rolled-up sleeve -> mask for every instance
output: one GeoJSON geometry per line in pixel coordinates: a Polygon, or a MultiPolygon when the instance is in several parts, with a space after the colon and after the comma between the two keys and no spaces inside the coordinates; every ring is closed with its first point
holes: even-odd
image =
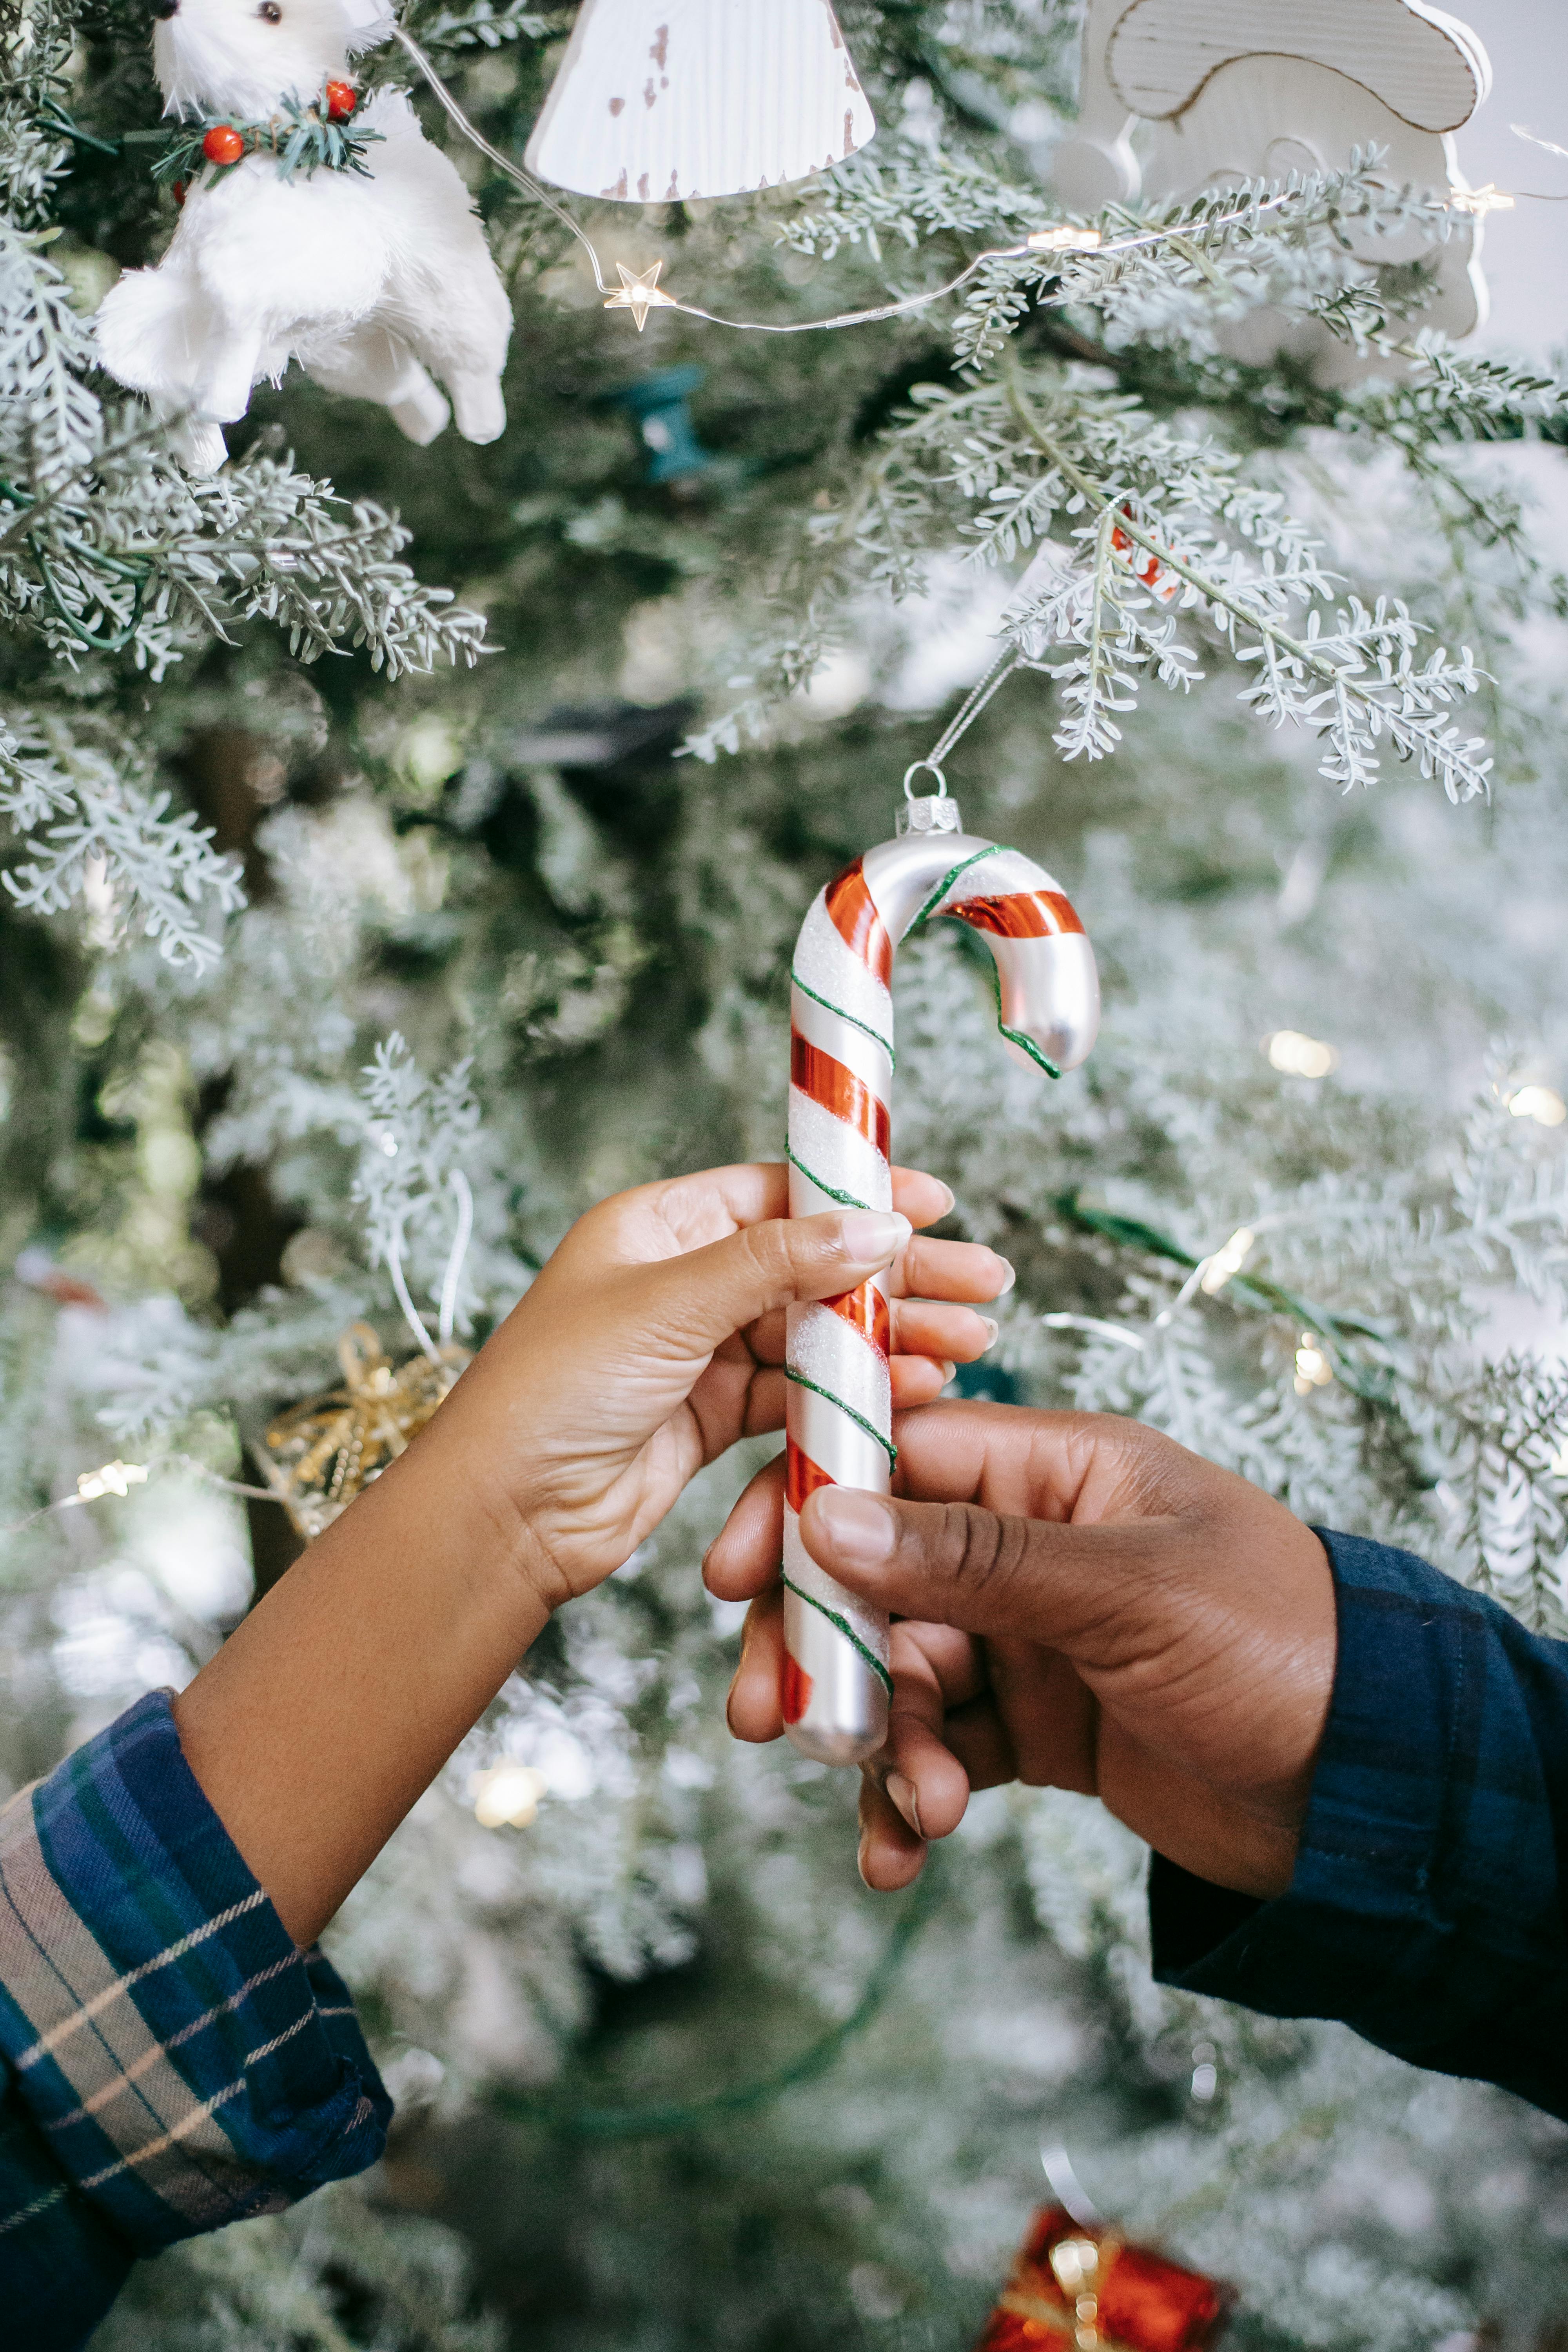
{"type": "Polygon", "coordinates": [[[1334,1688],[1291,1885],[1279,1899],[1262,1904],[1215,1888],[1156,1855],[1149,1886],[1155,1971],[1160,1980],[1279,2016],[1338,2019],[1377,2045],[1426,2068],[1494,2082],[1568,2119],[1568,1937],[1564,1918],[1568,1826],[1568,1644],[1531,1634],[1497,1603],[1464,1589],[1410,1553],[1320,1529],[1334,1573],[1339,1633],[1334,1688]]]}
{"type": "Polygon", "coordinates": [[[391,2109],[341,1979],[318,1952],[296,1948],[185,1764],[167,1695],[153,1693],[0,1812],[0,2285],[8,2320],[35,2352],[66,2352],[91,2331],[136,2257],[239,2219],[282,2208],[326,2181],[360,2171],[381,2153],[391,2109]]]}

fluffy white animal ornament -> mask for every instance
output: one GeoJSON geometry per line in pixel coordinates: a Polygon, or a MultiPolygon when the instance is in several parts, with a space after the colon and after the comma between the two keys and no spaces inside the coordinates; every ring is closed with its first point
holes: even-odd
{"type": "Polygon", "coordinates": [[[512,313],[465,186],[451,163],[425,139],[405,93],[379,90],[353,118],[349,168],[324,166],[317,133],[315,168],[280,169],[279,153],[300,118],[325,124],[353,101],[348,57],[384,37],[389,22],[380,0],[155,0],[154,63],[168,114],[207,124],[205,155],[214,165],[191,182],[169,251],[156,268],[126,273],[101,303],[96,325],[102,364],[123,383],[148,395],[161,414],[183,418],[181,455],[195,473],[214,472],[227,456],[220,426],[244,416],[254,384],[280,377],[291,358],[329,392],[380,403],[416,444],[429,443],[455,415],[459,433],[475,444],[497,439],[506,425],[500,383],[512,313]]]}

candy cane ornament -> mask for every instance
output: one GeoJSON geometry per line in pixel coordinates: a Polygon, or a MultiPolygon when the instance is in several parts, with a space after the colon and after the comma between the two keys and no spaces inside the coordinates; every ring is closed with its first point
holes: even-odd
{"type": "MultiPolygon", "coordinates": [[[[894,1057],[890,978],[895,948],[922,921],[952,916],[982,935],[994,958],[1000,1034],[1014,1058],[1053,1077],[1086,1059],[1099,1029],[1100,992],[1094,953],[1072,905],[1050,875],[1018,852],[963,833],[957,804],[942,792],[907,799],[896,837],[864,853],[816,897],[801,929],[792,974],[792,1053],[788,1135],[791,1215],[808,1215],[841,1205],[890,1208],[889,1099],[894,1057]]],[[[891,1435],[889,1280],[886,1274],[837,1298],[792,1307],[788,1316],[783,1714],[791,1741],[805,1755],[829,1764],[858,1765],[877,1752],[886,1738],[890,1686],[889,1621],[830,1578],[805,1552],[797,1519],[808,1494],[829,1483],[889,1493],[896,1456],[891,1435]]]]}

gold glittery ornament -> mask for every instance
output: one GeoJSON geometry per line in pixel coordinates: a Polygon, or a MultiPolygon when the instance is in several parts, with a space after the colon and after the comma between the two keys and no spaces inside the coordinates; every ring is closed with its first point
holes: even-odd
{"type": "Polygon", "coordinates": [[[437,1410],[471,1359],[470,1352],[449,1343],[435,1357],[421,1351],[395,1367],[374,1328],[362,1322],[353,1324],[337,1342],[344,1385],[296,1405],[272,1420],[255,1451],[267,1482],[286,1507],[295,1527],[308,1540],[321,1534],[408,1444],[437,1410]]]}

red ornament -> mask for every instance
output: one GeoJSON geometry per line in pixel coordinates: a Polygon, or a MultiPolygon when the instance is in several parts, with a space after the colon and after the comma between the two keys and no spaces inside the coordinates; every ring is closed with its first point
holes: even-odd
{"type": "Polygon", "coordinates": [[[325,84],[324,95],[328,118],[335,122],[348,120],[355,111],[358,102],[358,94],[352,83],[340,79],[331,79],[325,84]]]}
{"type": "Polygon", "coordinates": [[[1183,2268],[1150,2249],[1127,2244],[1112,2228],[1081,2228],[1062,2207],[1042,2208],[976,2352],[1207,2352],[1222,2326],[1234,2294],[1228,2287],[1183,2268]]]}
{"type": "Polygon", "coordinates": [[[227,123],[214,126],[207,131],[203,141],[203,152],[208,162],[220,166],[227,166],[237,163],[246,152],[246,143],[240,133],[227,123]]]}
{"type": "MultiPolygon", "coordinates": [[[[1116,553],[1127,561],[1136,578],[1163,602],[1168,602],[1179,590],[1180,581],[1173,575],[1169,575],[1155,557],[1137,546],[1127,532],[1118,524],[1112,529],[1111,544],[1116,553]]],[[[1124,506],[1121,512],[1131,520],[1131,509],[1124,506]]]]}
{"type": "Polygon", "coordinates": [[[183,209],[186,199],[187,184],[184,180],[176,180],[173,184],[173,195],[177,208],[183,209]]]}

